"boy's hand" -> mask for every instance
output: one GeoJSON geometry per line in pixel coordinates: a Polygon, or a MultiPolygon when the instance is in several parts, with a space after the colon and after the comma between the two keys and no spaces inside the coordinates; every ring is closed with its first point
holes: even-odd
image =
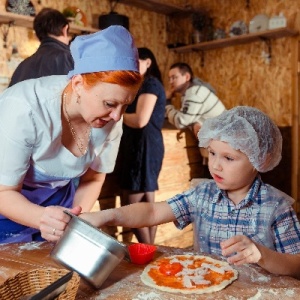
{"type": "Polygon", "coordinates": [[[98,228],[99,228],[102,226],[108,225],[109,226],[106,222],[106,215],[110,215],[110,212],[115,209],[108,209],[106,210],[90,212],[85,212],[80,214],[80,218],[81,218],[88,222],[94,226],[98,228]]]}
{"type": "Polygon", "coordinates": [[[225,241],[221,242],[222,256],[228,257],[227,262],[236,265],[240,265],[248,263],[257,263],[261,258],[261,254],[255,243],[250,239],[244,235],[237,235],[225,241]]]}

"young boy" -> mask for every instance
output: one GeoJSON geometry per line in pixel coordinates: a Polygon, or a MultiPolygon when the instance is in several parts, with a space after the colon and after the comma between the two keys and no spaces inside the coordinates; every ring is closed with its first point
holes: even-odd
{"type": "MultiPolygon", "coordinates": [[[[278,128],[269,117],[257,109],[245,106],[240,106],[224,112],[219,116],[205,121],[199,132],[199,146],[207,148],[209,152],[209,160],[208,165],[213,180],[204,181],[194,188],[173,197],[165,202],[150,203],[140,203],[104,211],[83,214],[80,216],[98,227],[105,225],[123,226],[133,228],[151,226],[173,221],[178,228],[183,228],[193,222],[194,230],[194,242],[196,251],[218,254],[227,257],[228,262],[237,265],[248,263],[256,263],[268,271],[277,274],[288,275],[300,278],[300,225],[292,206],[293,200],[287,195],[273,187],[262,182],[258,172],[266,172],[277,166],[281,158],[282,138],[278,128]]],[[[73,213],[80,213],[80,208],[73,208],[73,213]]]]}

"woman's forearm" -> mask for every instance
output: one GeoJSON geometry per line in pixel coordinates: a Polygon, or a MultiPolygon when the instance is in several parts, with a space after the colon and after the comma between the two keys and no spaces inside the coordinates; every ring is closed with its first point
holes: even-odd
{"type": "Polygon", "coordinates": [[[7,218],[17,223],[30,227],[34,228],[39,229],[41,217],[44,211],[44,207],[32,203],[19,192],[14,190],[0,190],[0,214],[4,215],[7,218]]]}
{"type": "Polygon", "coordinates": [[[98,199],[105,179],[106,175],[105,173],[96,173],[90,172],[90,174],[86,175],[80,182],[78,187],[76,191],[72,207],[80,206],[82,208],[82,212],[87,212],[91,210],[95,203],[98,199]]]}
{"type": "Polygon", "coordinates": [[[129,113],[131,114],[125,113],[123,116],[123,120],[124,124],[130,127],[135,128],[142,128],[146,126],[148,124],[154,109],[155,104],[157,100],[157,96],[153,94],[141,94],[138,99],[137,105],[135,113],[129,113]]]}

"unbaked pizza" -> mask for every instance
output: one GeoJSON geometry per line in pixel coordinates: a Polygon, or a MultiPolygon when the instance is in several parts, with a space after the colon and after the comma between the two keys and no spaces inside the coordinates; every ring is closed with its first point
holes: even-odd
{"type": "Polygon", "coordinates": [[[141,275],[141,279],[146,285],[164,291],[175,293],[179,293],[190,294],[194,293],[199,294],[215,292],[223,289],[237,279],[239,273],[225,261],[217,260],[207,256],[195,255],[174,255],[160,258],[147,265],[141,275]]]}

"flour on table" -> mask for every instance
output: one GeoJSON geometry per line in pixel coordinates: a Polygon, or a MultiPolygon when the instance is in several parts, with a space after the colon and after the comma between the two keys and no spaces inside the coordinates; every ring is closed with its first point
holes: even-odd
{"type": "Polygon", "coordinates": [[[261,293],[258,289],[258,292],[252,297],[248,298],[248,300],[254,300],[261,299],[262,294],[261,293]]]}
{"type": "Polygon", "coordinates": [[[4,278],[5,279],[6,279],[10,276],[6,275],[9,274],[10,269],[2,266],[0,268],[0,277],[4,278]]]}
{"type": "MultiPolygon", "coordinates": [[[[282,297],[282,293],[278,294],[278,290],[274,289],[258,289],[257,293],[253,296],[247,299],[247,300],[270,299],[280,299],[275,296],[280,296],[280,298],[282,297]]],[[[284,289],[285,291],[284,293],[286,297],[283,299],[285,300],[291,297],[293,300],[296,292],[292,289],[284,289]]]]}
{"type": "Polygon", "coordinates": [[[266,276],[262,274],[256,270],[252,268],[251,269],[252,272],[250,276],[252,282],[269,282],[270,280],[270,276],[266,276]]]}
{"type": "Polygon", "coordinates": [[[291,297],[295,296],[295,291],[292,289],[287,289],[285,293],[286,296],[291,297]]]}
{"type": "Polygon", "coordinates": [[[184,252],[184,255],[195,255],[195,253],[193,252],[184,252]]]}
{"type": "MultiPolygon", "coordinates": [[[[40,246],[46,242],[29,242],[27,243],[21,244],[20,246],[13,249],[10,249],[10,253],[17,255],[15,256],[19,256],[22,254],[23,250],[33,250],[40,249],[40,246]]],[[[11,246],[11,244],[2,244],[1,246],[0,244],[0,249],[4,251],[7,249],[9,249],[11,246]]]]}
{"type": "Polygon", "coordinates": [[[140,293],[134,298],[131,300],[161,300],[160,294],[158,294],[154,292],[146,293],[147,292],[142,292],[140,293]]]}
{"type": "Polygon", "coordinates": [[[19,249],[22,250],[32,250],[39,249],[41,244],[41,242],[31,242],[20,246],[19,249]]]}

